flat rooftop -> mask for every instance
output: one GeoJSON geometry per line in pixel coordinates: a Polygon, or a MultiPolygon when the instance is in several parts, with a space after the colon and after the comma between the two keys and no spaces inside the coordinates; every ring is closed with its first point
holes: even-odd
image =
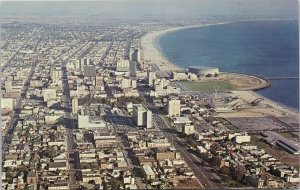
{"type": "Polygon", "coordinates": [[[295,141],[288,139],[285,137],[275,132],[271,131],[268,131],[264,133],[265,136],[266,134],[266,136],[274,141],[276,141],[277,144],[284,147],[288,149],[295,154],[300,152],[300,148],[299,144],[295,141]]]}

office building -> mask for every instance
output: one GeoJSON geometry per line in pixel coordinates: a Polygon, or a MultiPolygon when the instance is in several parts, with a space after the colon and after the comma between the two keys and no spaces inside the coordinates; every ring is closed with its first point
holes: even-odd
{"type": "Polygon", "coordinates": [[[72,113],[76,114],[78,111],[78,98],[77,97],[73,97],[72,100],[72,113]]]}
{"type": "Polygon", "coordinates": [[[81,63],[80,59],[77,59],[75,62],[75,70],[77,71],[81,71],[81,63]]]}
{"type": "Polygon", "coordinates": [[[155,72],[148,71],[147,74],[147,79],[149,86],[154,86],[154,82],[156,78],[156,76],[155,72]]]}
{"type": "Polygon", "coordinates": [[[12,81],[10,80],[6,80],[5,83],[5,91],[8,92],[12,91],[13,87],[12,86],[12,81]]]}
{"type": "Polygon", "coordinates": [[[194,133],[194,125],[188,124],[186,124],[182,126],[182,132],[187,135],[195,134],[194,133]]]}
{"type": "Polygon", "coordinates": [[[106,127],[106,125],[105,121],[102,120],[100,116],[90,116],[83,112],[82,114],[82,112],[78,114],[78,128],[83,129],[93,129],[102,128],[106,127]]]}
{"type": "Polygon", "coordinates": [[[135,104],[133,107],[133,119],[137,126],[140,127],[152,128],[152,112],[149,110],[145,109],[143,105],[139,104],[135,104]]]}
{"type": "Polygon", "coordinates": [[[134,80],[130,79],[127,79],[125,78],[121,80],[121,88],[123,89],[127,88],[131,88],[136,89],[137,85],[137,84],[136,80],[132,79],[134,80]]]}
{"type": "Polygon", "coordinates": [[[128,60],[121,60],[117,62],[116,71],[121,72],[129,72],[130,70],[130,61],[128,60]]]}
{"type": "Polygon", "coordinates": [[[56,94],[56,90],[54,89],[46,89],[44,90],[43,91],[43,97],[45,102],[50,101],[48,100],[55,99],[57,97],[56,94]]]}
{"type": "Polygon", "coordinates": [[[86,58],[82,58],[80,59],[72,60],[72,62],[74,65],[76,71],[84,71],[84,66],[90,65],[90,59],[86,58]]]}
{"type": "Polygon", "coordinates": [[[15,102],[15,99],[11,98],[0,98],[1,100],[1,109],[3,109],[12,110],[14,106],[15,102]]]}
{"type": "Polygon", "coordinates": [[[135,62],[140,62],[140,51],[137,49],[135,49],[133,53],[131,55],[131,60],[135,62]]]}
{"type": "Polygon", "coordinates": [[[52,79],[54,83],[56,83],[60,80],[62,76],[62,72],[60,68],[56,68],[56,69],[52,71],[52,79]]]}
{"type": "Polygon", "coordinates": [[[180,109],[181,105],[180,104],[180,100],[178,99],[170,99],[167,106],[168,111],[168,115],[171,116],[180,116],[180,109]]]}

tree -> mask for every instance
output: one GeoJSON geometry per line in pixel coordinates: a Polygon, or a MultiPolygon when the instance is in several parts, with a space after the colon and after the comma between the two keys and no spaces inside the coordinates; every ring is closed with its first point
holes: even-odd
{"type": "Polygon", "coordinates": [[[54,157],[58,154],[57,153],[56,149],[52,146],[53,147],[48,147],[46,151],[47,157],[53,158],[54,157]]]}
{"type": "Polygon", "coordinates": [[[55,132],[50,132],[49,135],[49,137],[51,141],[55,141],[56,137],[57,139],[55,132]]]}
{"type": "Polygon", "coordinates": [[[212,158],[214,159],[211,160],[211,164],[214,166],[219,166],[221,161],[221,160],[220,156],[216,156],[212,158]]]}
{"type": "Polygon", "coordinates": [[[236,169],[236,171],[233,177],[238,181],[242,181],[244,177],[244,174],[246,170],[245,166],[238,166],[236,169]]]}
{"type": "Polygon", "coordinates": [[[221,173],[226,175],[230,175],[230,168],[227,166],[223,166],[220,170],[221,173]]]}
{"type": "Polygon", "coordinates": [[[122,185],[121,181],[113,178],[111,180],[111,189],[121,189],[121,185],[122,185]]]}

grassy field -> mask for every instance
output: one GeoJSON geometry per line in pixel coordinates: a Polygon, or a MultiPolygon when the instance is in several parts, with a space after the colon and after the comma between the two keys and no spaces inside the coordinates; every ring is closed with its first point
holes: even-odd
{"type": "Polygon", "coordinates": [[[215,88],[219,90],[219,91],[232,90],[236,90],[236,89],[230,82],[224,81],[218,81],[204,82],[186,81],[185,82],[181,82],[188,88],[193,91],[215,91],[215,88]]]}

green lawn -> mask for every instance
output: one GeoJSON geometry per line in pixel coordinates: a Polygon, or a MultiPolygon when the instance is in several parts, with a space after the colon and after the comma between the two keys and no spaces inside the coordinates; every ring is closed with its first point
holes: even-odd
{"type": "Polygon", "coordinates": [[[232,90],[236,90],[236,89],[230,82],[226,81],[218,81],[204,82],[186,81],[185,82],[181,82],[188,88],[193,91],[215,91],[215,88],[219,90],[217,91],[232,90]]]}

